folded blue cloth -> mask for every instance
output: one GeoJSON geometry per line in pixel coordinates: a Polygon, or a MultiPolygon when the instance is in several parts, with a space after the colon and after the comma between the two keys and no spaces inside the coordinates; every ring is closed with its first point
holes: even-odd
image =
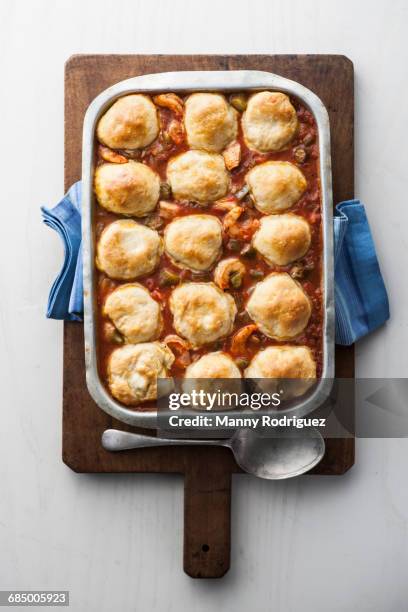
{"type": "Polygon", "coordinates": [[[387,321],[390,315],[388,297],[378,262],[374,244],[364,207],[359,200],[351,200],[337,204],[334,220],[334,245],[335,279],[336,344],[349,345],[370,333],[387,321]]]}
{"type": "Polygon", "coordinates": [[[56,231],[60,236],[64,246],[64,262],[61,270],[51,288],[48,300],[46,316],[53,319],[82,321],[83,311],[83,289],[82,266],[81,231],[81,182],[77,181],[69,190],[62,200],[53,209],[41,208],[44,223],[56,231]]]}
{"type": "MultiPolygon", "coordinates": [[[[349,345],[366,335],[384,323],[389,317],[388,299],[378,262],[364,207],[357,199],[338,204],[334,220],[335,295],[336,319],[336,344],[349,345]]],[[[63,242],[65,250],[64,264],[60,273],[52,286],[48,301],[47,318],[82,321],[83,309],[82,260],[81,239],[81,185],[78,181],[70,189],[58,205],[52,209],[42,208],[44,222],[57,231],[63,242]]]]}

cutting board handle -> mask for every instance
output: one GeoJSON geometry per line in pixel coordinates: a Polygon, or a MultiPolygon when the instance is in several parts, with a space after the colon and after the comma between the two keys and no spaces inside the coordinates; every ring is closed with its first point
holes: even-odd
{"type": "Polygon", "coordinates": [[[192,578],[218,578],[223,576],[228,570],[230,566],[230,538],[231,488],[231,473],[223,471],[223,468],[217,469],[218,465],[225,465],[222,461],[217,461],[215,457],[206,457],[208,450],[216,451],[224,449],[206,449],[202,447],[198,450],[196,459],[190,463],[185,474],[184,499],[184,571],[192,578]]]}

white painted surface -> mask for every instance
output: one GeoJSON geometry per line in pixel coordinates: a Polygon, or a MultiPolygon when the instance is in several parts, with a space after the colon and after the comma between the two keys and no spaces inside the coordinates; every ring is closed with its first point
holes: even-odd
{"type": "Polygon", "coordinates": [[[242,611],[323,612],[401,612],[407,609],[407,542],[408,492],[406,481],[408,446],[405,440],[359,441],[356,467],[343,478],[307,477],[287,483],[266,483],[243,476],[234,477],[232,569],[222,581],[192,581],[182,573],[182,480],[175,476],[78,476],[68,470],[60,461],[62,324],[44,319],[46,294],[61,262],[62,252],[57,237],[40,223],[39,204],[54,204],[63,193],[63,62],[75,52],[214,53],[345,53],[354,61],[356,73],[356,193],[366,204],[390,296],[393,319],[386,327],[357,346],[358,371],[361,376],[406,376],[408,363],[407,264],[407,79],[408,47],[406,30],[408,6],[404,0],[312,0],[241,0],[172,0],[94,0],[88,1],[18,0],[0,3],[0,26],[2,218],[0,247],[2,419],[0,433],[0,589],[70,589],[72,610],[78,612],[209,610],[242,611]]]}

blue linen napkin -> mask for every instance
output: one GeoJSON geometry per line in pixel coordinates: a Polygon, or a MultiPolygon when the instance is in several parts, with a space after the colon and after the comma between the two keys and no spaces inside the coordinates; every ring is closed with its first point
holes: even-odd
{"type": "Polygon", "coordinates": [[[64,248],[64,260],[62,268],[51,288],[48,300],[46,316],[53,319],[82,321],[83,315],[83,290],[82,267],[81,230],[81,182],[77,181],[69,190],[62,200],[52,209],[41,207],[42,214],[44,223],[56,231],[61,238],[64,248]]]}
{"type": "MultiPolygon", "coordinates": [[[[366,335],[384,323],[389,317],[388,299],[364,207],[359,200],[350,200],[337,205],[334,220],[335,299],[336,319],[336,344],[349,345],[366,335]]],[[[50,291],[47,308],[47,318],[82,321],[83,310],[82,258],[81,239],[81,183],[77,182],[69,190],[60,203],[52,209],[42,208],[44,222],[59,234],[64,245],[65,253],[63,266],[50,291]]]]}
{"type": "Polygon", "coordinates": [[[335,320],[336,344],[349,345],[370,333],[387,321],[390,317],[388,297],[380,269],[371,232],[364,207],[359,200],[348,200],[337,205],[334,220],[334,252],[335,274],[335,320]]]}

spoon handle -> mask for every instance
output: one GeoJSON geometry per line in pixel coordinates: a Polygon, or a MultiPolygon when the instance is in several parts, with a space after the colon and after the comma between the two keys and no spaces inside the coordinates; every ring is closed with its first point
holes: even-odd
{"type": "Polygon", "coordinates": [[[103,432],[102,439],[102,445],[105,450],[117,452],[117,451],[151,447],[193,445],[201,446],[205,445],[210,446],[227,446],[226,441],[211,439],[200,440],[194,439],[181,439],[161,438],[112,429],[108,429],[103,432]]]}

